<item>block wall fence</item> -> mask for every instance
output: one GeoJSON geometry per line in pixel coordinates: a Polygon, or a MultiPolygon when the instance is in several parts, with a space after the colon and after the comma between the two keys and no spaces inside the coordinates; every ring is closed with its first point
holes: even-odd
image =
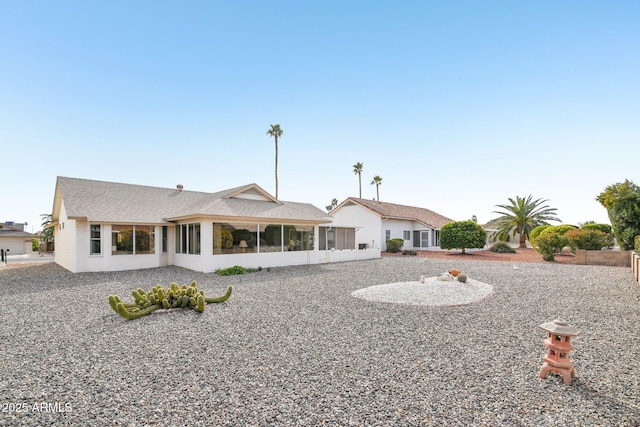
{"type": "Polygon", "coordinates": [[[575,263],[579,265],[597,265],[606,266],[627,267],[631,266],[629,251],[615,251],[581,250],[576,250],[575,259],[575,263]]]}

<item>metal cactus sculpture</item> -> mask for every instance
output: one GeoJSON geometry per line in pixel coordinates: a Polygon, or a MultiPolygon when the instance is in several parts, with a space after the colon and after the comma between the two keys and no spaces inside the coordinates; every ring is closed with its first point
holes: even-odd
{"type": "Polygon", "coordinates": [[[198,290],[195,280],[188,287],[185,283],[181,288],[177,283],[171,283],[170,287],[166,289],[161,285],[157,285],[147,292],[140,288],[132,291],[132,295],[135,301],[134,303],[125,303],[116,295],[111,295],[108,297],[111,308],[123,317],[130,320],[141,317],[159,309],[184,308],[191,308],[199,312],[203,312],[207,303],[218,303],[226,301],[231,295],[233,286],[229,286],[225,294],[219,297],[211,298],[206,298],[203,290],[198,290]]]}

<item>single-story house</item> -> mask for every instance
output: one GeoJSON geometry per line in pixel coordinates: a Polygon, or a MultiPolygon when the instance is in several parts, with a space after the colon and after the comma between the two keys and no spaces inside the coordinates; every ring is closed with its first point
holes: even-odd
{"type": "Polygon", "coordinates": [[[400,238],[404,240],[403,250],[426,250],[438,248],[440,244],[439,239],[440,228],[453,220],[428,209],[359,198],[349,197],[330,212],[335,224],[347,224],[351,227],[356,229],[355,237],[357,246],[363,248],[378,248],[382,251],[386,251],[386,241],[396,238],[400,238]]]}
{"type": "Polygon", "coordinates": [[[174,189],[65,177],[57,177],[52,214],[56,248],[55,262],[72,272],[128,270],[173,265],[203,272],[210,272],[236,265],[250,268],[308,264],[376,258],[380,256],[380,250],[356,250],[355,240],[348,242],[339,249],[327,244],[327,230],[333,220],[328,214],[310,204],[278,200],[255,183],[213,193],[186,191],[181,184],[174,189]]]}
{"type": "Polygon", "coordinates": [[[4,223],[0,223],[0,250],[5,252],[8,250],[9,255],[19,255],[30,254],[33,252],[32,245],[32,239],[38,237],[35,234],[26,232],[24,228],[26,224],[8,222],[4,223]]]}

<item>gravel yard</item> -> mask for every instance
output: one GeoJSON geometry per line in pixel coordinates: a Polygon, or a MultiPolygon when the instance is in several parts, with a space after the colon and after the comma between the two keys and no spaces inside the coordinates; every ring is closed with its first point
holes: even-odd
{"type": "Polygon", "coordinates": [[[318,425],[363,426],[635,426],[640,425],[640,286],[633,280],[631,269],[551,263],[483,261],[472,258],[384,257],[378,260],[279,268],[227,278],[174,267],[113,273],[70,273],[54,264],[0,269],[0,391],[2,408],[0,425],[194,426],[313,426],[318,425]],[[454,267],[471,278],[495,287],[490,296],[470,305],[432,306],[374,302],[352,297],[351,292],[374,285],[418,280],[420,276],[435,276],[454,267]],[[159,312],[128,322],[110,309],[106,296],[116,293],[129,302],[131,289],[141,287],[148,290],[156,284],[189,283],[194,279],[209,297],[223,294],[229,284],[234,286],[234,294],[225,303],[208,305],[202,314],[189,310],[159,312]],[[578,377],[567,387],[557,375],[540,380],[545,334],[537,325],[562,317],[583,332],[572,341],[576,349],[571,356],[578,377]]]}

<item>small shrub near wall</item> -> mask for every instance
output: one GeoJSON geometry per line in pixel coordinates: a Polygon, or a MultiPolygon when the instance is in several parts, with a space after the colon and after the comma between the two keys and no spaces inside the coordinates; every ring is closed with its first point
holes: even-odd
{"type": "Polygon", "coordinates": [[[565,235],[568,241],[568,245],[573,253],[575,253],[577,249],[592,250],[599,250],[610,247],[612,244],[610,235],[599,230],[593,229],[574,229],[566,232],[565,235]]]}
{"type": "Polygon", "coordinates": [[[404,240],[399,238],[395,238],[386,241],[386,246],[387,252],[394,253],[395,253],[399,252],[402,247],[404,243],[404,240]]]}
{"type": "Polygon", "coordinates": [[[639,254],[640,254],[640,235],[634,238],[634,251],[639,254]]]}

